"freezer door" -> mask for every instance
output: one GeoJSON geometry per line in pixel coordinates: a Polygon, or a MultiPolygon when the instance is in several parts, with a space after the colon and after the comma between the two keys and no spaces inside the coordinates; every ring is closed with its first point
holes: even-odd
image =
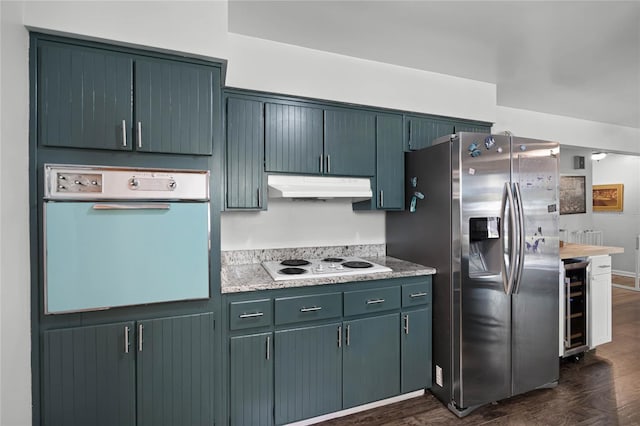
{"type": "Polygon", "coordinates": [[[459,149],[457,153],[460,159],[459,178],[460,213],[457,219],[454,212],[453,226],[459,228],[461,245],[460,267],[453,275],[453,327],[456,334],[453,338],[454,370],[453,402],[460,408],[466,408],[502,399],[511,394],[511,329],[511,298],[506,292],[507,274],[510,264],[509,250],[512,240],[509,235],[513,232],[510,217],[513,207],[507,200],[507,190],[511,178],[510,143],[509,137],[461,132],[458,137],[459,149]]]}
{"type": "Polygon", "coordinates": [[[557,143],[521,138],[513,138],[514,165],[514,182],[519,185],[523,209],[524,239],[524,252],[522,258],[521,277],[514,287],[512,310],[513,370],[513,395],[519,394],[556,381],[559,375],[558,348],[559,331],[557,318],[559,314],[558,279],[559,240],[558,233],[559,206],[558,201],[558,175],[559,149],[557,143]]]}

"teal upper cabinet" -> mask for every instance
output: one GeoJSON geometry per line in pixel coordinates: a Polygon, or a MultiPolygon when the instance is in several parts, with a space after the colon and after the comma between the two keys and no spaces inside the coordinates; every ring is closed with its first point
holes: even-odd
{"type": "Polygon", "coordinates": [[[200,65],[160,59],[136,59],[135,64],[135,148],[139,151],[165,153],[194,154],[211,155],[214,133],[213,121],[214,87],[220,87],[220,76],[215,68],[200,65]]]}
{"type": "Polygon", "coordinates": [[[325,109],[324,136],[324,152],[325,156],[324,173],[329,175],[348,176],[375,176],[375,163],[376,117],[374,113],[360,110],[341,108],[325,109]]]}
{"type": "Polygon", "coordinates": [[[45,146],[184,154],[211,155],[215,131],[214,125],[219,109],[221,75],[220,68],[183,61],[142,56],[130,51],[122,51],[109,47],[98,47],[47,40],[38,40],[37,87],[37,127],[38,143],[45,146]]]}
{"type": "Polygon", "coordinates": [[[323,109],[289,104],[267,103],[265,113],[265,127],[266,131],[265,150],[265,171],[270,172],[284,172],[310,174],[317,174],[322,172],[323,164],[323,109]]]}
{"type": "Polygon", "coordinates": [[[454,133],[454,124],[450,121],[432,118],[428,118],[408,115],[405,119],[409,150],[416,150],[431,146],[431,142],[435,139],[442,136],[454,133]]]}
{"type": "Polygon", "coordinates": [[[450,118],[434,117],[411,115],[405,115],[405,127],[407,142],[406,140],[405,150],[416,150],[431,146],[433,140],[443,136],[463,131],[468,132],[491,133],[491,123],[450,118]]]}
{"type": "Polygon", "coordinates": [[[247,208],[260,209],[265,207],[264,196],[263,162],[264,156],[264,102],[238,97],[228,97],[226,107],[226,131],[227,181],[226,204],[227,208],[247,208]]]}
{"type": "Polygon", "coordinates": [[[378,209],[402,209],[404,200],[404,162],[402,116],[398,115],[394,115],[378,114],[376,124],[376,192],[375,207],[378,209]]]}
{"type": "Polygon", "coordinates": [[[132,112],[133,68],[133,58],[129,56],[110,51],[41,40],[38,46],[38,97],[38,139],[40,144],[49,146],[122,150],[131,150],[133,117],[132,112]]]}

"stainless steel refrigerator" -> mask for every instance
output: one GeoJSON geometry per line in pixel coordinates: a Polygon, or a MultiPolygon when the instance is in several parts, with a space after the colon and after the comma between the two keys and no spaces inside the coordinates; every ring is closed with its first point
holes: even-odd
{"type": "Polygon", "coordinates": [[[406,210],[401,212],[387,212],[386,225],[387,255],[437,268],[433,280],[433,384],[431,392],[460,417],[487,403],[500,400],[538,388],[556,386],[559,374],[558,339],[559,294],[558,183],[559,148],[558,143],[508,136],[462,132],[434,140],[431,147],[405,154],[406,210]]]}

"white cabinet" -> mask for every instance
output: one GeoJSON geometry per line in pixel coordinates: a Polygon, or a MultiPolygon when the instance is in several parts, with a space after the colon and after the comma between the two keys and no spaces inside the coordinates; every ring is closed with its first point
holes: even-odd
{"type": "Polygon", "coordinates": [[[607,255],[591,257],[591,269],[589,283],[588,311],[589,325],[589,347],[592,349],[599,345],[612,341],[612,304],[611,281],[611,257],[607,255]]]}

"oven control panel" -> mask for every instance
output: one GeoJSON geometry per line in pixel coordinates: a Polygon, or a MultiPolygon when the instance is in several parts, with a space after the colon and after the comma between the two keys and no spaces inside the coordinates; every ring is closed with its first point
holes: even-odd
{"type": "Polygon", "coordinates": [[[45,166],[45,200],[196,200],[205,201],[209,200],[209,172],[200,170],[137,169],[112,167],[61,165],[46,165],[45,166]]]}

